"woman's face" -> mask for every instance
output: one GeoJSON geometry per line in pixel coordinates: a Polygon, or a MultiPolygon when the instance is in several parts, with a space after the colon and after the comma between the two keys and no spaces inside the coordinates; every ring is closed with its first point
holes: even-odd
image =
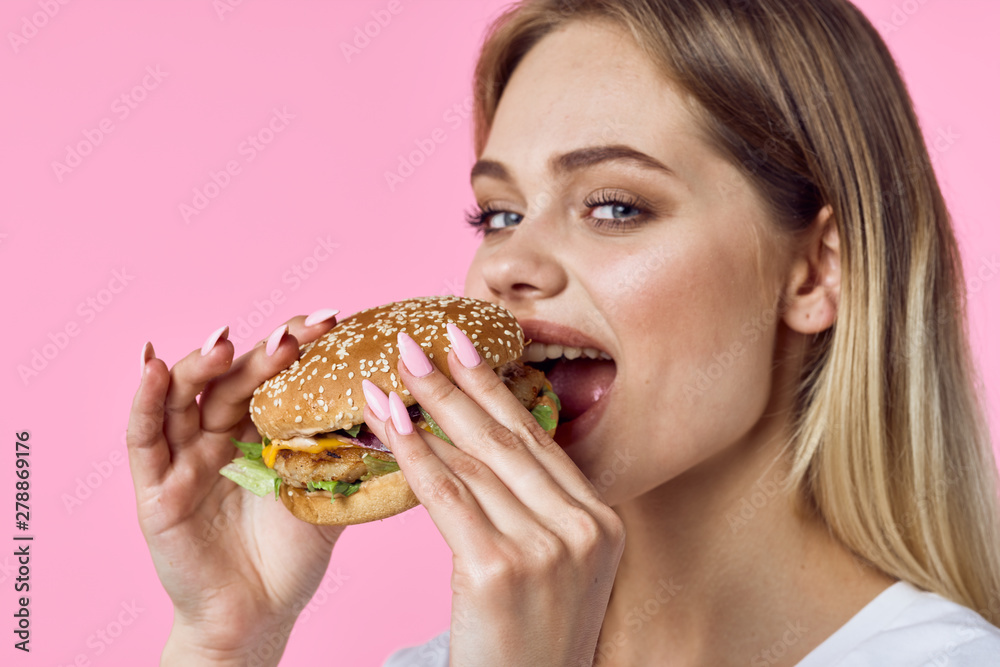
{"type": "Polygon", "coordinates": [[[743,442],[760,419],[771,394],[771,368],[775,356],[777,287],[785,264],[761,204],[738,171],[709,148],[678,94],[621,30],[608,24],[577,21],[545,37],[522,60],[504,91],[480,162],[496,163],[474,168],[472,184],[488,228],[466,278],[465,295],[501,303],[525,323],[526,337],[553,342],[568,341],[567,334],[538,327],[553,322],[580,332],[613,358],[613,363],[571,361],[550,375],[569,413],[579,413],[603,396],[590,412],[559,427],[556,439],[613,505],[664,483],[712,455],[743,442]],[[573,152],[613,146],[615,151],[573,152]],[[628,158],[626,149],[649,157],[628,158]]]}

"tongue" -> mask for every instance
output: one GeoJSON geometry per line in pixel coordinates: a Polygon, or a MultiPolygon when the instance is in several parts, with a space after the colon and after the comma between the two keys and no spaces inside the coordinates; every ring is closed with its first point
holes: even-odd
{"type": "Polygon", "coordinates": [[[584,412],[599,399],[610,387],[614,379],[616,371],[614,362],[609,360],[581,359],[570,360],[563,358],[558,360],[546,374],[561,403],[560,422],[565,422],[574,419],[584,412]]]}

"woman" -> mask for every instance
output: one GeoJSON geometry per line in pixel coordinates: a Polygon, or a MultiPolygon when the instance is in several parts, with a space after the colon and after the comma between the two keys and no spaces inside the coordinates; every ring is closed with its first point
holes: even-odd
{"type": "MultiPolygon", "coordinates": [[[[480,208],[468,217],[485,235],[466,279],[466,294],[507,306],[538,340],[604,349],[615,363],[565,379],[564,406],[571,420],[550,441],[458,338],[448,360],[461,393],[412,353],[398,367],[407,387],[453,437],[454,449],[396,419],[396,398],[371,395],[365,421],[390,448],[454,554],[452,631],[423,647],[397,652],[390,663],[475,665],[984,664],[1000,657],[1000,547],[996,471],[967,343],[962,268],[949,220],[906,89],[884,44],[865,17],[845,0],[526,0],[496,20],[476,69],[476,157],[471,180],[480,208]]],[[[163,664],[277,662],[302,602],[316,590],[340,530],[296,522],[277,504],[256,502],[216,473],[233,452],[227,438],[255,436],[246,414],[252,388],[296,359],[297,347],[330,329],[335,310],[294,319],[238,360],[222,329],[170,370],[145,347],[142,383],[133,405],[128,441],[142,528],[176,613],[163,664]],[[234,518],[211,544],[190,542],[219,516],[234,518]],[[262,543],[253,530],[263,521],[284,533],[262,543]]]]}

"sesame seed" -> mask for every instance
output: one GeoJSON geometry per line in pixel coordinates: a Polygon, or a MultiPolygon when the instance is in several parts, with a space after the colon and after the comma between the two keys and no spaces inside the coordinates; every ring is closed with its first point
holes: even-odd
{"type": "Polygon", "coordinates": [[[351,379],[353,379],[354,375],[353,371],[348,373],[348,378],[351,379]]]}
{"type": "Polygon", "coordinates": [[[349,387],[346,392],[346,395],[349,396],[351,395],[352,391],[351,387],[350,389],[349,387]]]}
{"type": "Polygon", "coordinates": [[[300,415],[295,417],[295,423],[300,423],[302,420],[302,416],[300,415]]]}

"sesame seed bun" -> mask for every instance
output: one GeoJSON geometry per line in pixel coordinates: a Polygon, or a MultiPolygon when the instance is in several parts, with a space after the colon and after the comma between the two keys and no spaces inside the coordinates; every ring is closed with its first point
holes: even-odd
{"type": "Polygon", "coordinates": [[[362,422],[365,403],[361,380],[368,379],[387,393],[393,390],[399,393],[405,407],[417,402],[405,388],[396,372],[399,355],[396,343],[397,332],[404,331],[420,344],[436,367],[451,380],[446,358],[451,345],[446,333],[446,324],[452,322],[468,335],[491,369],[521,357],[524,344],[523,332],[512,314],[504,308],[490,302],[454,296],[437,296],[408,299],[364,310],[341,321],[324,336],[300,348],[300,359],[255,389],[250,406],[251,417],[259,432],[273,441],[349,428],[362,422]]]}
{"type": "MultiPolygon", "coordinates": [[[[405,388],[396,371],[398,361],[397,332],[404,331],[420,344],[434,365],[451,381],[446,358],[451,346],[445,326],[452,322],[468,335],[492,370],[521,358],[524,345],[523,332],[511,312],[493,303],[469,298],[448,296],[414,298],[364,310],[338,322],[334,328],[316,341],[301,346],[299,360],[255,389],[250,406],[250,415],[259,432],[272,441],[284,441],[349,428],[362,423],[365,400],[361,382],[366,378],[386,392],[396,390],[407,408],[417,402],[405,388]]],[[[330,491],[306,491],[301,484],[283,483],[278,493],[285,507],[300,520],[323,525],[349,525],[387,518],[419,504],[400,470],[363,481],[351,496],[332,498],[330,491]]]]}

